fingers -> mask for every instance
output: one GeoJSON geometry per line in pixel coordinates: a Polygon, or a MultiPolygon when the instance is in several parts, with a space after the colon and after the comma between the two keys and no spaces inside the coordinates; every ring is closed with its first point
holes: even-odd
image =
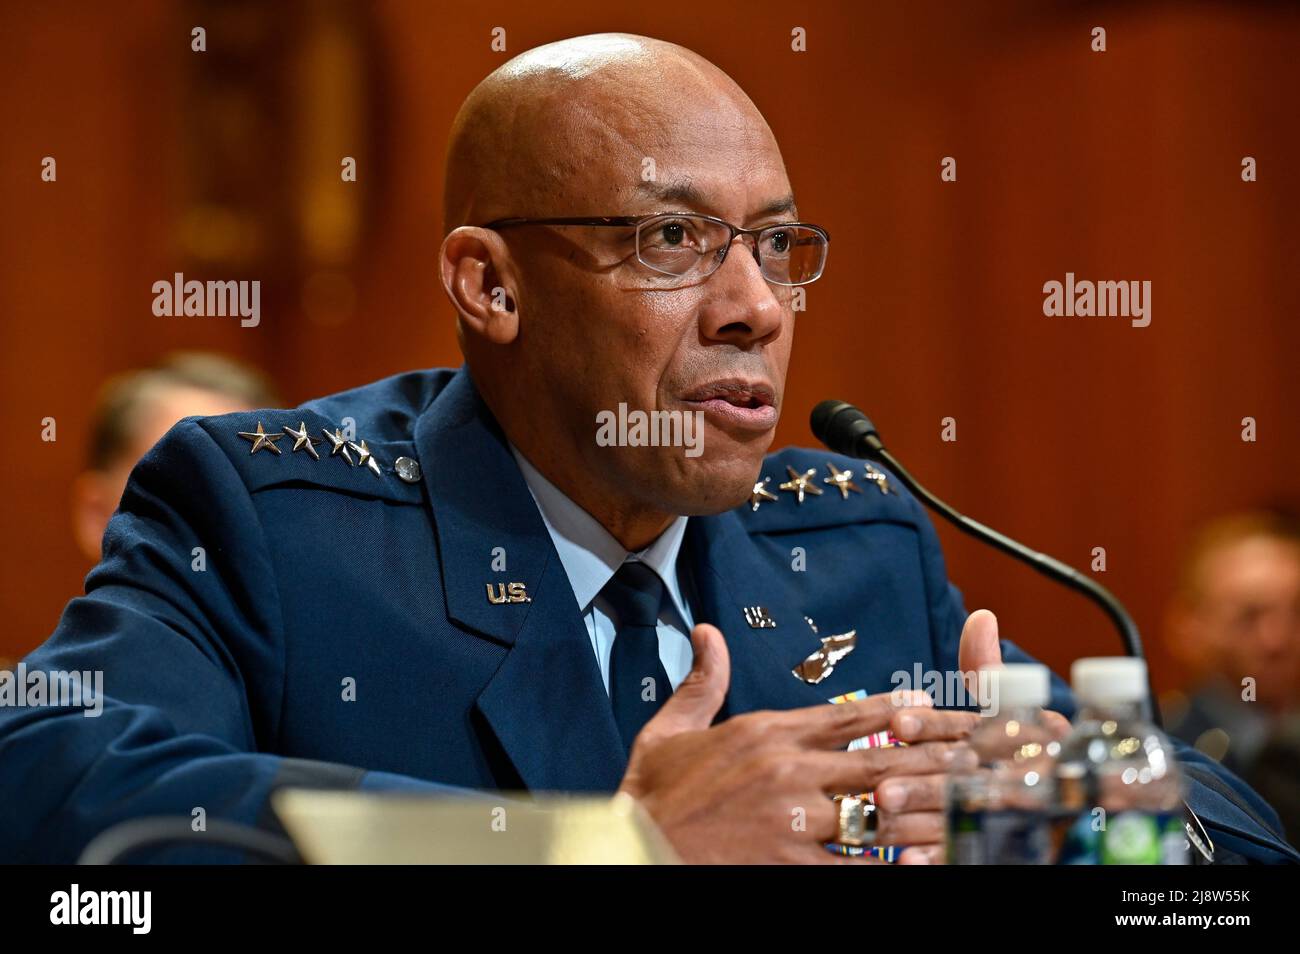
{"type": "Polygon", "coordinates": [[[1063,715],[1054,711],[1043,709],[1041,715],[1044,725],[1055,740],[1061,741],[1069,734],[1072,728],[1070,721],[1063,715]]]}
{"type": "Polygon", "coordinates": [[[729,683],[730,673],[729,655],[724,638],[718,628],[709,624],[699,624],[692,629],[691,636],[694,658],[691,670],[660,710],[646,725],[638,736],[637,742],[651,741],[688,731],[708,729],[723,703],[729,683]]]}
{"type": "Polygon", "coordinates": [[[937,812],[943,810],[945,775],[932,775],[892,778],[884,782],[875,792],[875,803],[882,813],[897,815],[910,812],[937,812]]]}
{"type": "Polygon", "coordinates": [[[977,713],[960,710],[945,710],[926,707],[897,710],[891,720],[890,727],[898,740],[909,743],[937,740],[966,738],[982,720],[977,713]]]}
{"type": "Polygon", "coordinates": [[[945,842],[945,817],[941,811],[908,813],[901,815],[880,814],[876,836],[876,843],[883,845],[904,845],[909,846],[940,845],[945,842]]]}
{"type": "Polygon", "coordinates": [[[1002,666],[997,618],[991,611],[980,609],[970,614],[964,624],[960,639],[958,665],[966,682],[968,692],[977,696],[978,686],[975,681],[976,675],[981,668],[1002,666]]]}
{"type": "Polygon", "coordinates": [[[861,737],[889,729],[898,740],[910,743],[944,739],[966,738],[979,722],[978,714],[964,711],[934,709],[932,699],[923,691],[899,692],[895,691],[837,705],[810,707],[782,712],[752,713],[732,721],[761,729],[757,733],[767,742],[779,736],[794,747],[813,749],[838,749],[861,737]]]}
{"type": "MultiPolygon", "coordinates": [[[[890,780],[876,794],[876,819],[875,844],[883,846],[907,846],[899,860],[910,851],[917,851],[920,856],[908,859],[907,863],[943,863],[945,859],[946,818],[942,810],[944,777],[939,775],[890,780]]],[[[838,810],[833,818],[823,824],[819,813],[817,830],[809,830],[823,841],[832,842],[838,838],[838,810]]]]}
{"type": "Polygon", "coordinates": [[[805,782],[828,794],[858,793],[876,790],[885,779],[909,776],[927,776],[952,771],[963,771],[973,767],[977,761],[974,753],[966,743],[958,741],[928,742],[906,747],[862,749],[844,752],[813,752],[790,756],[795,767],[791,771],[805,782]]]}
{"type": "Polygon", "coordinates": [[[811,864],[854,865],[862,865],[885,864],[880,858],[868,855],[844,855],[831,851],[820,845],[812,846],[816,852],[820,853],[820,859],[809,858],[811,864]]]}
{"type": "Polygon", "coordinates": [[[772,730],[786,733],[791,742],[802,747],[824,749],[844,748],[853,740],[888,728],[894,715],[903,707],[932,707],[932,700],[923,690],[876,694],[863,699],[835,705],[820,705],[778,713],[765,713],[772,721],[772,730]]]}
{"type": "Polygon", "coordinates": [[[913,846],[899,857],[901,863],[909,851],[917,851],[920,856],[907,859],[906,863],[942,863],[945,837],[944,795],[945,775],[937,775],[896,778],[885,781],[875,792],[875,802],[879,813],[877,835],[877,843],[913,846]]]}
{"type": "Polygon", "coordinates": [[[883,863],[880,859],[864,855],[846,855],[826,849],[825,845],[836,841],[839,836],[839,803],[826,799],[826,811],[809,812],[809,834],[817,840],[808,846],[816,852],[807,856],[811,864],[852,864],[883,863]]]}
{"type": "Polygon", "coordinates": [[[915,864],[946,864],[945,848],[941,845],[935,844],[909,847],[900,854],[897,863],[906,865],[915,864]]]}

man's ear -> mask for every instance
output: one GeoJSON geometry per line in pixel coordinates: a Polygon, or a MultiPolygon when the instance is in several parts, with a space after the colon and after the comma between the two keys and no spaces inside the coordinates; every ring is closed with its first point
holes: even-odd
{"type": "Polygon", "coordinates": [[[464,226],[455,229],[446,236],[440,250],[440,273],[446,293],[469,331],[495,344],[509,344],[518,336],[518,301],[513,260],[505,243],[498,234],[490,230],[464,226]]]}
{"type": "Polygon", "coordinates": [[[74,533],[79,549],[92,563],[98,562],[101,556],[102,539],[108,522],[120,501],[111,498],[105,476],[97,471],[86,471],[75,477],[72,487],[72,521],[74,533]]]}

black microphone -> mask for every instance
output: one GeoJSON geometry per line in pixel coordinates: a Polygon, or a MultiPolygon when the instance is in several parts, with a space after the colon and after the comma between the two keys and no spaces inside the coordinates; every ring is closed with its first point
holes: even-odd
{"type": "MultiPolygon", "coordinates": [[[[919,484],[885,448],[873,423],[860,409],[844,401],[826,400],[817,405],[811,414],[811,427],[815,436],[831,450],[848,456],[880,462],[890,468],[899,481],[924,503],[962,531],[1029,565],[1042,574],[1081,593],[1102,608],[1118,631],[1128,656],[1144,659],[1139,631],[1133,619],[1116,597],[1092,578],[1050,556],[1032,549],[960,513],[919,484]]],[[[1150,673],[1148,668],[1149,717],[1160,727],[1161,718],[1154,694],[1150,690],[1150,673]]]]}

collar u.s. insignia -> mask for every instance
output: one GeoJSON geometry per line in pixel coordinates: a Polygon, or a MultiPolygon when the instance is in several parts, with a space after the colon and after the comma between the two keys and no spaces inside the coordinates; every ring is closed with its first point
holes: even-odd
{"type": "Polygon", "coordinates": [[[495,605],[511,603],[527,603],[532,601],[526,591],[526,584],[522,582],[496,583],[489,582],[485,584],[488,602],[495,605]]]}

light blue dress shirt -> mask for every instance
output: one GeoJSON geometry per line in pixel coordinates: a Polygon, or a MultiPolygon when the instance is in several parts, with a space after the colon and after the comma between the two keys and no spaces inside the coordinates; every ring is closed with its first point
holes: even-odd
{"type": "Polygon", "coordinates": [[[610,656],[617,631],[601,591],[625,561],[638,560],[653,569],[663,582],[668,597],[662,601],[657,626],[660,659],[674,691],[689,672],[694,657],[689,637],[693,619],[679,580],[677,562],[688,518],[680,515],[649,547],[631,554],[596,520],[549,481],[511,445],[512,450],[557,551],[583,615],[605,687],[608,693],[610,656]]]}

